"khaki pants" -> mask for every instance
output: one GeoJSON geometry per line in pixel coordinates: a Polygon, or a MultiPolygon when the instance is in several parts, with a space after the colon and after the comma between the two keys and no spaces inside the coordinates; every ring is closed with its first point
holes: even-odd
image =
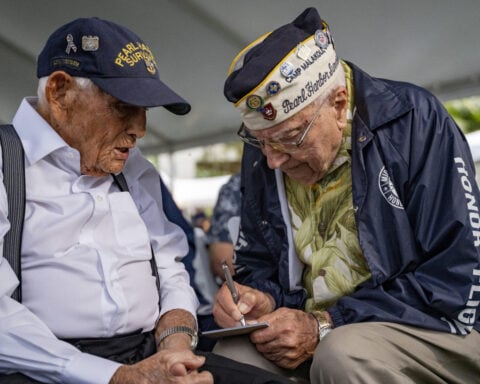
{"type": "Polygon", "coordinates": [[[460,336],[392,323],[359,323],[339,327],[331,331],[317,347],[311,365],[305,364],[293,371],[281,369],[261,356],[247,337],[226,338],[218,342],[214,349],[216,353],[284,375],[299,382],[348,384],[372,384],[376,383],[383,384],[409,383],[414,384],[428,383],[469,384],[480,383],[480,334],[474,330],[468,336],[460,336]]]}

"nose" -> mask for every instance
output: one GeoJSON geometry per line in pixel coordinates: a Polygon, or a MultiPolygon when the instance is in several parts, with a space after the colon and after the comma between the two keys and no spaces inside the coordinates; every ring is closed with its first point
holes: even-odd
{"type": "Polygon", "coordinates": [[[268,167],[271,169],[275,169],[280,168],[282,164],[283,164],[290,159],[290,155],[288,154],[274,149],[268,145],[265,145],[262,149],[263,154],[266,156],[267,160],[268,167]]]}
{"type": "Polygon", "coordinates": [[[129,119],[127,127],[127,132],[128,134],[133,136],[138,139],[143,138],[146,132],[146,111],[143,109],[139,109],[138,113],[137,113],[129,119]]]}

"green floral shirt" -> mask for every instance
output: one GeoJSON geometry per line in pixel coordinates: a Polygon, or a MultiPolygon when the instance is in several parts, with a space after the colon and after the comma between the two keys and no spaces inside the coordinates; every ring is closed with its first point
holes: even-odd
{"type": "Polygon", "coordinates": [[[353,111],[353,85],[351,70],[346,64],[342,62],[346,74],[349,99],[349,111],[347,121],[347,127],[344,132],[340,149],[334,162],[324,178],[312,186],[304,186],[285,175],[285,183],[290,212],[296,251],[299,257],[306,267],[304,271],[303,282],[308,294],[305,311],[309,312],[316,310],[322,310],[334,304],[340,297],[352,293],[357,285],[370,278],[370,272],[359,245],[354,213],[352,197],[351,162],[351,126],[353,111]]]}

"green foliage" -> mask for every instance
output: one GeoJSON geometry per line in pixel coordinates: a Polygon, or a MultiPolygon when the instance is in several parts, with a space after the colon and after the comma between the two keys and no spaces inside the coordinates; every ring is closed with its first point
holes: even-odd
{"type": "Polygon", "coordinates": [[[209,177],[226,175],[235,173],[240,170],[240,164],[243,148],[243,143],[240,141],[234,141],[236,142],[218,144],[206,147],[205,148],[201,160],[196,162],[196,177],[209,177]]]}
{"type": "Polygon", "coordinates": [[[477,97],[473,97],[450,101],[445,103],[445,107],[450,114],[455,120],[464,133],[469,133],[480,129],[480,98],[478,95],[477,97]]]}

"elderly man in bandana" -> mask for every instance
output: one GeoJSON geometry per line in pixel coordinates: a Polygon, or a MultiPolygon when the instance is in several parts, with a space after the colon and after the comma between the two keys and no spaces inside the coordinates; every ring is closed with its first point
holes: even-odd
{"type": "Polygon", "coordinates": [[[330,28],[314,8],[309,8],[290,23],[260,37],[239,53],[232,63],[224,89],[226,97],[240,112],[244,124],[238,134],[245,143],[242,167],[242,209],[239,237],[236,244],[235,277],[239,300],[235,304],[227,287],[220,288],[214,308],[215,320],[223,327],[238,325],[241,319],[251,322],[269,322],[269,327],[252,332],[249,336],[221,340],[213,351],[312,383],[474,383],[480,376],[480,326],[478,308],[480,301],[480,240],[479,191],[475,183],[475,172],[470,152],[463,134],[435,97],[425,90],[410,84],[371,77],[353,64],[338,58],[330,28]]]}

